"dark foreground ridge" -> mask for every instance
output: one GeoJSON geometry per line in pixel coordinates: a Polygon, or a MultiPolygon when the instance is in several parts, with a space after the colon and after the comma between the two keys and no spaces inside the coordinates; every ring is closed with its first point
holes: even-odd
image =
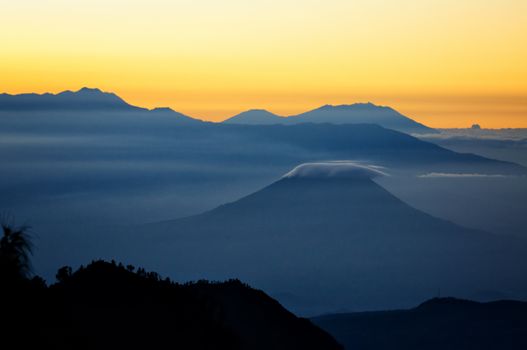
{"type": "Polygon", "coordinates": [[[486,303],[482,303],[452,298],[435,298],[424,303],[414,309],[393,311],[353,313],[329,315],[318,317],[312,319],[316,324],[329,332],[348,349],[380,350],[389,349],[403,349],[407,350],[420,349],[437,350],[442,349],[456,350],[479,349],[527,349],[527,303],[518,301],[498,301],[486,303]]]}
{"type": "Polygon", "coordinates": [[[297,317],[286,310],[277,302],[261,291],[253,289],[237,280],[218,283],[203,281],[185,284],[180,284],[160,278],[158,274],[111,262],[97,261],[72,273],[69,267],[61,268],[57,275],[58,283],[47,287],[40,278],[2,284],[3,304],[0,342],[8,348],[15,346],[23,348],[84,349],[120,349],[133,348],[154,349],[167,348],[190,349],[341,349],[335,340],[308,320],[297,317]]]}

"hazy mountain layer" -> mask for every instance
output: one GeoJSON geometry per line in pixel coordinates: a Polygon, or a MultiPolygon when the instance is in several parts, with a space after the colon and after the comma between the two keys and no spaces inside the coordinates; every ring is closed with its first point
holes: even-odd
{"type": "MultiPolygon", "coordinates": [[[[326,124],[272,125],[230,125],[199,122],[168,109],[145,110],[131,106],[114,95],[88,89],[56,95],[30,95],[31,99],[60,101],[61,109],[55,105],[33,109],[24,102],[21,109],[0,108],[0,156],[4,164],[0,176],[0,189],[2,196],[0,211],[12,213],[18,220],[32,224],[40,240],[35,256],[42,273],[49,277],[64,262],[74,265],[96,256],[113,257],[117,236],[114,226],[142,223],[192,215],[234,200],[265,186],[300,163],[336,159],[361,161],[387,167],[394,180],[402,176],[412,183],[416,176],[431,173],[466,173],[508,175],[522,174],[526,169],[514,164],[453,152],[405,134],[370,124],[336,125],[326,124]],[[84,98],[89,102],[90,110],[81,102],[84,98]],[[73,106],[63,100],[75,99],[73,106]],[[107,102],[116,107],[108,108],[107,102]]],[[[474,202],[488,203],[491,207],[506,208],[502,201],[492,201],[496,196],[472,199],[470,194],[466,207],[474,208],[474,202]]],[[[514,226],[523,227],[507,216],[486,215],[487,222],[511,222],[514,226]]],[[[467,186],[454,186],[440,193],[455,194],[467,186]]],[[[425,183],[419,190],[423,198],[428,192],[425,183]]],[[[426,198],[430,201],[441,203],[434,194],[426,198]]],[[[488,188],[484,185],[477,193],[487,193],[488,188]]],[[[514,227],[506,232],[520,231],[514,227]]]]}

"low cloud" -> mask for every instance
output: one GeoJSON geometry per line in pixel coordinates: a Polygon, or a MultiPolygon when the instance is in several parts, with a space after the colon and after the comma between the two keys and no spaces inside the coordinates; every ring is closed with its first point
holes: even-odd
{"type": "Polygon", "coordinates": [[[381,176],[387,176],[389,175],[380,169],[384,169],[378,166],[365,164],[354,161],[329,161],[325,162],[304,163],[296,167],[291,171],[283,176],[285,178],[367,178],[369,179],[381,176]]]}
{"type": "Polygon", "coordinates": [[[419,134],[413,135],[421,139],[433,141],[436,140],[470,140],[493,141],[523,141],[527,140],[527,129],[470,129],[438,129],[441,133],[429,134],[419,134]]]}
{"type": "Polygon", "coordinates": [[[509,177],[511,176],[500,174],[490,174],[468,173],[437,173],[433,172],[433,173],[418,175],[419,178],[500,178],[509,177]]]}

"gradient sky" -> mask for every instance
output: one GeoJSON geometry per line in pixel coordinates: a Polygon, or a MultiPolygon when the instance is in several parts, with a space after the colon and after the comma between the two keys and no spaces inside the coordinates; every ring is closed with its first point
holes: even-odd
{"type": "Polygon", "coordinates": [[[264,108],[281,115],[291,115],[326,104],[338,104],[369,101],[391,106],[419,121],[434,127],[465,127],[477,122],[486,127],[527,127],[527,0],[169,0],[92,0],[88,1],[58,0],[0,0],[0,91],[11,93],[32,92],[58,92],[87,86],[115,92],[133,104],[148,107],[165,106],[202,119],[221,120],[250,108],[264,108]]]}

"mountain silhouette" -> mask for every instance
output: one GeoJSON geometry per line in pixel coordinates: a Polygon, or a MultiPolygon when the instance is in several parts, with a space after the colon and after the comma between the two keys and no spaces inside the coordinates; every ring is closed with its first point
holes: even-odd
{"type": "Polygon", "coordinates": [[[47,93],[43,94],[34,94],[34,93],[14,95],[6,94],[0,94],[0,111],[7,111],[42,110],[61,110],[74,111],[85,110],[94,111],[101,110],[124,111],[130,111],[147,110],[142,108],[133,106],[127,103],[122,99],[113,93],[104,92],[96,88],[87,88],[85,87],[75,92],[70,91],[66,91],[56,94],[47,93]]]}
{"type": "Polygon", "coordinates": [[[125,114],[131,116],[149,116],[162,114],[180,122],[193,123],[199,122],[197,120],[167,108],[157,108],[151,111],[145,108],[137,107],[129,104],[114,93],[104,92],[97,88],[88,88],[84,87],[77,91],[66,91],[56,94],[47,93],[41,94],[32,93],[15,95],[5,94],[0,94],[0,113],[9,114],[19,114],[36,113],[50,119],[55,119],[57,115],[65,113],[70,114],[78,114],[89,113],[90,115],[97,114],[109,114],[114,115],[125,114]]]}
{"type": "Polygon", "coordinates": [[[403,115],[389,107],[375,105],[371,103],[359,103],[350,105],[340,105],[334,106],[330,105],[326,105],[314,110],[291,117],[296,122],[305,122],[320,123],[324,122],[338,124],[353,123],[351,124],[366,123],[372,123],[377,124],[386,128],[408,133],[436,133],[437,131],[413,120],[403,115]]]}
{"type": "Polygon", "coordinates": [[[261,109],[253,109],[241,113],[226,120],[222,123],[229,124],[241,124],[258,125],[281,124],[285,123],[284,118],[265,110],[261,109]]]}
{"type": "Polygon", "coordinates": [[[224,123],[235,124],[285,124],[308,123],[356,124],[377,124],[383,127],[407,133],[426,134],[437,133],[437,131],[413,120],[403,115],[390,107],[378,106],[371,103],[359,103],[348,105],[326,105],[316,109],[298,115],[287,117],[280,117],[267,111],[255,110],[245,112],[224,121],[224,123]]]}
{"type": "Polygon", "coordinates": [[[317,324],[331,333],[348,349],[363,349],[376,350],[399,349],[410,350],[424,349],[439,350],[448,349],[455,350],[478,349],[525,349],[527,345],[527,303],[518,301],[501,301],[482,303],[452,298],[435,298],[424,303],[416,308],[405,310],[340,314],[322,316],[311,319],[317,324]]]}
{"type": "Polygon", "coordinates": [[[190,289],[202,296],[207,296],[211,301],[220,304],[223,324],[229,329],[233,330],[238,337],[242,348],[249,349],[340,349],[339,345],[327,334],[306,319],[297,317],[282,307],[278,302],[267,295],[262,291],[256,290],[236,280],[221,283],[199,283],[192,285],[190,289]]]}
{"type": "MultiPolygon", "coordinates": [[[[0,124],[4,134],[28,134],[32,137],[87,136],[95,143],[88,148],[90,153],[102,142],[112,137],[113,142],[127,149],[126,156],[135,155],[134,145],[140,148],[140,154],[148,153],[153,144],[141,145],[146,139],[152,138],[164,149],[163,154],[175,152],[180,159],[183,154],[196,159],[196,142],[212,145],[207,153],[218,152],[221,159],[223,152],[229,155],[228,163],[251,154],[249,164],[263,155],[266,165],[272,158],[274,164],[286,157],[291,159],[287,167],[316,159],[366,159],[389,166],[394,166],[421,172],[434,172],[510,174],[525,173],[525,169],[515,164],[486,158],[471,154],[457,153],[411,136],[370,123],[364,124],[297,123],[293,125],[245,125],[203,122],[165,107],[150,110],[130,105],[116,95],[96,89],[84,88],[76,92],[67,91],[57,94],[44,94],[0,95],[0,124]]],[[[241,119],[261,120],[270,117],[279,120],[297,120],[292,118],[281,118],[262,110],[253,110],[240,115],[241,119]]],[[[155,152],[148,159],[158,158],[161,153],[155,152]]],[[[71,153],[71,159],[86,154],[84,149],[79,156],[71,153]]],[[[171,161],[179,160],[171,157],[171,161]]]]}
{"type": "Polygon", "coordinates": [[[145,226],[145,238],[153,242],[148,251],[141,248],[141,254],[150,257],[157,268],[168,271],[182,265],[191,278],[198,271],[223,278],[235,275],[273,293],[288,293],[313,302],[307,307],[296,305],[294,300],[280,300],[291,309],[302,314],[312,314],[342,309],[360,310],[405,307],[434,294],[440,288],[455,295],[468,296],[483,290],[497,289],[506,292],[527,295],[527,282],[524,277],[527,269],[522,257],[527,251],[526,243],[465,228],[431,216],[404,203],[376,183],[372,178],[383,174],[382,170],[355,164],[320,163],[303,165],[269,186],[237,201],[196,216],[145,226]]]}

